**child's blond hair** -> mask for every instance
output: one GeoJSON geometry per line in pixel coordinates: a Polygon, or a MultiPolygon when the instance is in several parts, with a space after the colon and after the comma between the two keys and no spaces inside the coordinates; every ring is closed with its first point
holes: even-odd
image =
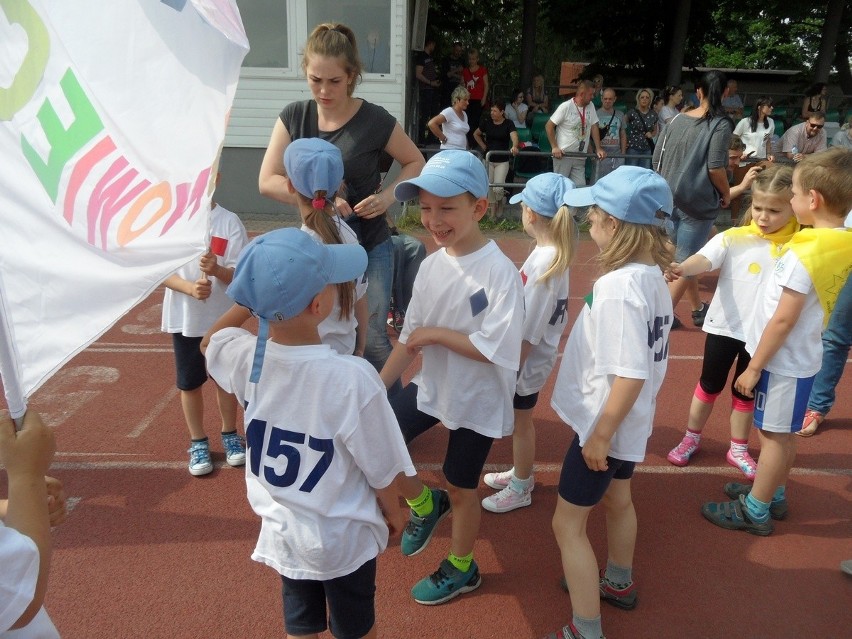
{"type": "Polygon", "coordinates": [[[800,186],[804,192],[815,190],[821,194],[829,211],[835,216],[842,218],[846,216],[852,208],[852,150],[845,149],[840,147],[833,147],[825,151],[805,155],[794,171],[800,186]]]}
{"type": "MultiPolygon", "coordinates": [[[[752,192],[757,191],[768,194],[780,194],[786,191],[792,196],[792,183],[793,169],[788,165],[772,163],[766,166],[757,174],[751,186],[752,192]]],[[[750,205],[742,216],[738,226],[745,226],[751,223],[752,217],[752,211],[750,205]]]]}
{"type": "Polygon", "coordinates": [[[576,251],[576,238],[577,234],[570,209],[567,205],[562,205],[557,211],[553,218],[537,214],[536,228],[544,231],[556,250],[556,254],[547,271],[542,274],[536,283],[546,283],[549,279],[562,275],[572,264],[576,251]]]}
{"type": "Polygon", "coordinates": [[[632,261],[637,254],[648,252],[656,264],[663,270],[669,266],[673,258],[673,250],[666,230],[661,226],[631,223],[615,218],[595,204],[589,208],[586,218],[590,220],[595,216],[602,220],[611,217],[616,220],[617,226],[612,239],[607,246],[602,249],[596,258],[604,272],[613,271],[632,261]]]}

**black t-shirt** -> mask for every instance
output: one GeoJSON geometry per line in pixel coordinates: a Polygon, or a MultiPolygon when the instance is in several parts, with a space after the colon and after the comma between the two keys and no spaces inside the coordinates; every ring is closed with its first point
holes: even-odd
{"type": "MultiPolygon", "coordinates": [[[[432,54],[430,54],[424,51],[420,51],[415,53],[415,66],[423,66],[423,75],[429,80],[434,82],[437,78],[437,70],[435,60],[432,54]]],[[[433,88],[428,85],[421,83],[418,78],[418,82],[421,88],[433,88]]]]}
{"type": "MultiPolygon", "coordinates": [[[[345,125],[336,131],[322,131],[318,129],[316,103],[312,100],[289,103],[281,112],[280,118],[293,140],[308,137],[318,137],[332,143],[340,149],[343,159],[347,202],[353,207],[368,196],[379,191],[381,187],[380,159],[396,125],[396,119],[382,107],[362,100],[361,107],[345,125]]],[[[361,219],[354,215],[346,220],[356,232],[362,246],[368,251],[389,238],[389,228],[384,215],[370,219],[361,219]]]]}
{"type": "MultiPolygon", "coordinates": [[[[491,117],[483,118],[479,126],[480,131],[485,135],[487,151],[506,151],[510,149],[512,144],[510,133],[516,130],[516,126],[508,117],[500,124],[495,124],[491,117]]],[[[502,156],[494,160],[499,162],[509,160],[502,156]]]]}

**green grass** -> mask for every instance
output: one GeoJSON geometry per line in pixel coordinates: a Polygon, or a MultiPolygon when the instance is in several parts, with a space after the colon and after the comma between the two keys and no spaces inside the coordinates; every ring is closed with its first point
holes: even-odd
{"type": "MultiPolygon", "coordinates": [[[[523,231],[523,226],[519,219],[505,218],[497,220],[491,220],[486,217],[480,221],[480,229],[488,231],[523,231]]],[[[423,229],[420,219],[419,208],[417,205],[408,205],[403,214],[396,222],[396,227],[403,231],[419,230],[423,229]]]]}

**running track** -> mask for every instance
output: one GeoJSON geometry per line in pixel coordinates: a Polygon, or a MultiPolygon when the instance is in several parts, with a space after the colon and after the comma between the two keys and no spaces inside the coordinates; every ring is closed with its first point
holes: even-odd
{"type": "MultiPolygon", "coordinates": [[[[30,402],[56,430],[59,451],[51,473],[63,480],[73,509],[66,523],[55,530],[52,573],[46,606],[64,638],[283,637],[279,580],[273,571],[250,560],[259,524],[246,502],[242,471],[224,465],[211,387],[207,389],[207,421],[217,468],[205,478],[192,478],[186,470],[187,434],[174,384],[170,339],[159,331],[161,288],[42,387],[30,402]]],[[[728,394],[724,392],[705,431],[704,448],[687,469],[669,465],[664,455],[681,438],[691,394],[700,370],[704,334],[692,327],[672,333],[668,375],[659,397],[656,422],[647,457],[634,479],[634,496],[640,521],[634,574],[640,588],[638,609],[628,612],[603,605],[603,626],[608,637],[721,638],[847,637],[852,623],[852,581],[838,570],[839,561],[852,558],[850,503],[852,444],[852,376],[846,375],[838,389],[839,403],[816,437],[799,441],[799,455],[789,487],[791,514],[768,539],[719,529],[704,521],[698,510],[706,499],[723,500],[722,484],[741,478],[726,462],[728,394]]],[[[396,539],[380,558],[377,609],[380,637],[437,639],[538,638],[570,620],[570,599],[558,589],[559,555],[550,527],[561,460],[572,435],[548,406],[552,385],[543,390],[536,413],[538,446],[533,506],[500,516],[485,512],[475,554],[484,578],[481,589],[437,608],[420,606],[409,599],[410,586],[434,570],[448,549],[449,522],[441,523],[429,548],[414,558],[401,557],[396,539]]],[[[437,427],[412,444],[411,453],[425,481],[440,484],[446,431],[437,427]]],[[[593,244],[586,239],[571,275],[571,324],[594,277],[593,244]]],[[[600,562],[606,560],[603,516],[596,511],[588,528],[600,562]]],[[[507,439],[494,445],[487,470],[502,469],[511,464],[511,442],[507,439]]],[[[527,239],[502,237],[499,244],[520,265],[531,248],[527,239]]],[[[681,305],[679,315],[688,320],[688,309],[681,305]]],[[[752,434],[752,452],[756,454],[757,436],[752,434]]]]}

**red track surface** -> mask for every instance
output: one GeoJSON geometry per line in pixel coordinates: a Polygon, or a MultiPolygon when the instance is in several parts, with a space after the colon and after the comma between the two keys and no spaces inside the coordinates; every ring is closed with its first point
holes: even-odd
{"type": "MultiPolygon", "coordinates": [[[[170,339],[159,332],[161,289],[138,307],[37,392],[31,404],[56,427],[59,452],[52,472],[63,480],[74,508],[66,523],[54,531],[55,548],[47,608],[65,639],[112,637],[283,637],[280,582],[275,572],[250,560],[259,524],[247,504],[242,470],[224,466],[212,389],[207,387],[207,423],[217,467],[211,475],[193,479],[186,470],[187,434],[174,384],[170,339]]],[[[728,395],[724,392],[705,432],[702,451],[688,468],[677,469],[664,456],[681,438],[693,389],[700,371],[704,334],[692,327],[672,333],[668,376],[660,394],[655,429],[646,459],[634,479],[634,497],[640,521],[634,572],[639,588],[640,606],[629,612],[603,605],[603,626],[608,637],[847,637],[852,626],[852,581],[838,570],[839,561],[852,558],[852,525],[850,519],[852,375],[841,380],[838,404],[816,437],[799,442],[799,455],[789,487],[791,514],[768,539],[719,529],[704,521],[698,510],[705,500],[723,500],[722,484],[740,479],[738,472],[726,464],[728,395]]],[[[482,588],[440,607],[423,607],[410,600],[409,589],[420,578],[433,571],[448,549],[450,524],[442,523],[427,550],[413,558],[401,557],[396,539],[380,558],[377,609],[381,637],[477,639],[508,636],[537,638],[570,620],[570,599],[558,588],[559,554],[550,527],[561,460],[573,435],[548,406],[552,384],[543,391],[536,411],[538,439],[536,485],[533,506],[501,516],[485,512],[475,556],[484,578],[482,588]]],[[[411,453],[428,484],[440,484],[446,431],[437,427],[412,444],[411,453]]],[[[571,275],[571,324],[594,276],[594,246],[586,239],[571,275]]],[[[595,512],[588,528],[600,562],[605,562],[605,535],[601,513],[595,512]]],[[[509,439],[494,443],[488,469],[504,468],[512,464],[509,439]]],[[[520,265],[531,247],[526,239],[500,239],[504,251],[520,265]]],[[[678,313],[688,321],[688,310],[682,304],[678,313]]],[[[752,434],[752,453],[757,451],[757,435],[752,434]]]]}

